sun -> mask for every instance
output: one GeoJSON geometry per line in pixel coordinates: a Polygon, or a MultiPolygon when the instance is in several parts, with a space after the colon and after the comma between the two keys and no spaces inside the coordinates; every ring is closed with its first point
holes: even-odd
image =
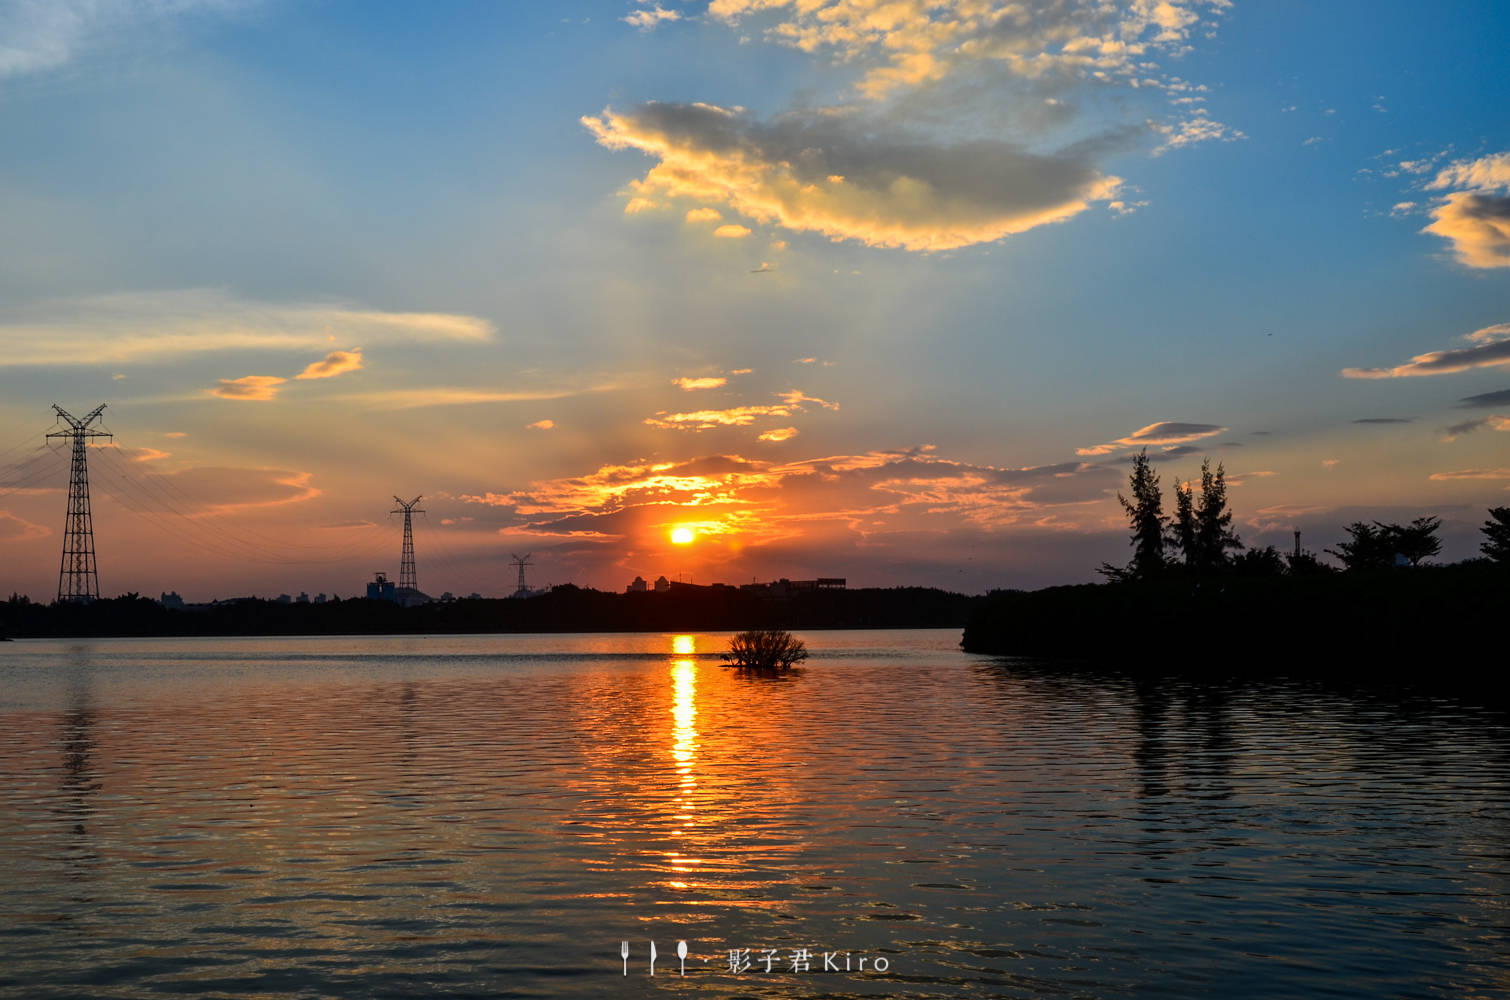
{"type": "Polygon", "coordinates": [[[690,528],[684,527],[677,527],[671,533],[671,540],[673,544],[681,545],[690,544],[694,538],[694,533],[690,528]]]}

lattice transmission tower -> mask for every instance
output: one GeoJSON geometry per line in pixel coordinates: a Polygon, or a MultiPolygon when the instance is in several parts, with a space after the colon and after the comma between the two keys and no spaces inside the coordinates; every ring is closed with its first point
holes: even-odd
{"type": "Polygon", "coordinates": [[[90,427],[107,407],[101,404],[81,419],[52,404],[60,420],[67,422],[68,428],[48,433],[47,438],[69,438],[72,442],[72,456],[68,504],[60,569],[57,600],[85,602],[99,598],[99,590],[87,468],[87,446],[89,440],[102,437],[114,439],[111,433],[90,427]]]}
{"type": "Polygon", "coordinates": [[[414,551],[412,525],[412,513],[426,513],[416,506],[423,496],[416,496],[412,501],[406,502],[395,495],[394,500],[400,505],[391,514],[403,513],[404,517],[403,526],[403,543],[400,574],[398,584],[398,589],[418,590],[414,551]]]}
{"type": "Polygon", "coordinates": [[[510,565],[515,565],[518,569],[517,588],[513,597],[524,597],[529,596],[525,572],[530,563],[532,553],[528,553],[522,557],[514,554],[510,565]]]}

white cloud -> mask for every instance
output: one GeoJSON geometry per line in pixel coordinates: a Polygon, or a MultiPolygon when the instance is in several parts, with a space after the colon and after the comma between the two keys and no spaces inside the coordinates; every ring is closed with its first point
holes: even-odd
{"type": "Polygon", "coordinates": [[[620,20],[644,31],[648,31],[663,23],[681,20],[682,16],[680,12],[662,7],[658,4],[653,4],[649,7],[636,10],[625,16],[620,20]]]}
{"type": "Polygon", "coordinates": [[[118,40],[125,32],[138,27],[158,28],[174,20],[198,13],[224,13],[249,5],[249,0],[13,0],[0,5],[0,79],[61,68],[96,46],[118,40]]]}

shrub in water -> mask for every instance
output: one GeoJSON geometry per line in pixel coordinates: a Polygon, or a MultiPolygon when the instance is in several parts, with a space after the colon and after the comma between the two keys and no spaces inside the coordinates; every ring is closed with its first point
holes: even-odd
{"type": "Polygon", "coordinates": [[[793,665],[806,659],[808,655],[804,643],[785,630],[775,629],[762,629],[742,632],[731,638],[729,652],[723,655],[723,660],[743,669],[789,671],[793,665]]]}

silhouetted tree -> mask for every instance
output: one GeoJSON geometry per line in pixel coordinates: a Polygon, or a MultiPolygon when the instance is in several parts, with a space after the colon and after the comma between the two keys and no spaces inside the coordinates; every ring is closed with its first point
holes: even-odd
{"type": "Polygon", "coordinates": [[[1354,571],[1383,569],[1393,565],[1394,550],[1389,544],[1388,534],[1381,525],[1377,526],[1364,522],[1355,522],[1345,527],[1350,537],[1349,541],[1338,543],[1337,548],[1324,550],[1335,556],[1343,563],[1345,570],[1354,571]]]}
{"type": "Polygon", "coordinates": [[[1502,565],[1510,565],[1510,507],[1494,507],[1487,510],[1490,516],[1481,529],[1486,538],[1480,547],[1482,553],[1490,559],[1502,565]]]}
{"type": "Polygon", "coordinates": [[[1271,577],[1284,575],[1286,571],[1286,561],[1273,545],[1258,549],[1250,549],[1232,558],[1231,563],[1233,571],[1244,576],[1254,576],[1271,577]]]}
{"type": "Polygon", "coordinates": [[[1201,473],[1201,497],[1195,509],[1195,565],[1202,570],[1214,569],[1228,563],[1228,550],[1243,550],[1243,544],[1231,529],[1232,513],[1227,508],[1225,474],[1221,462],[1213,473],[1208,460],[1203,461],[1201,473]]]}
{"type": "Polygon", "coordinates": [[[1290,553],[1285,556],[1288,573],[1293,576],[1298,576],[1322,574],[1333,572],[1333,568],[1320,561],[1314,553],[1309,551],[1303,551],[1296,553],[1290,553]]]}
{"type": "Polygon", "coordinates": [[[1326,549],[1328,553],[1337,556],[1348,570],[1371,570],[1392,567],[1400,557],[1416,567],[1422,559],[1439,554],[1442,542],[1434,536],[1441,523],[1439,517],[1416,518],[1408,525],[1378,522],[1356,522],[1346,527],[1352,541],[1340,543],[1337,549],[1326,549]]]}
{"type": "Polygon", "coordinates": [[[1441,523],[1440,518],[1428,517],[1414,519],[1410,525],[1404,526],[1394,524],[1380,525],[1389,535],[1395,552],[1405,557],[1412,566],[1417,566],[1422,559],[1440,554],[1441,542],[1435,535],[1441,523]]]}
{"type": "Polygon", "coordinates": [[[1132,533],[1133,558],[1125,569],[1103,564],[1099,571],[1113,580],[1145,579],[1159,574],[1165,567],[1164,546],[1165,518],[1162,512],[1162,500],[1158,474],[1152,470],[1145,448],[1134,460],[1129,482],[1132,500],[1119,493],[1118,498],[1128,516],[1132,533]]]}
{"type": "Polygon", "coordinates": [[[1195,565],[1197,558],[1197,525],[1194,507],[1193,489],[1189,483],[1181,483],[1177,481],[1174,486],[1176,511],[1172,520],[1167,541],[1180,555],[1187,566],[1195,565]]]}

